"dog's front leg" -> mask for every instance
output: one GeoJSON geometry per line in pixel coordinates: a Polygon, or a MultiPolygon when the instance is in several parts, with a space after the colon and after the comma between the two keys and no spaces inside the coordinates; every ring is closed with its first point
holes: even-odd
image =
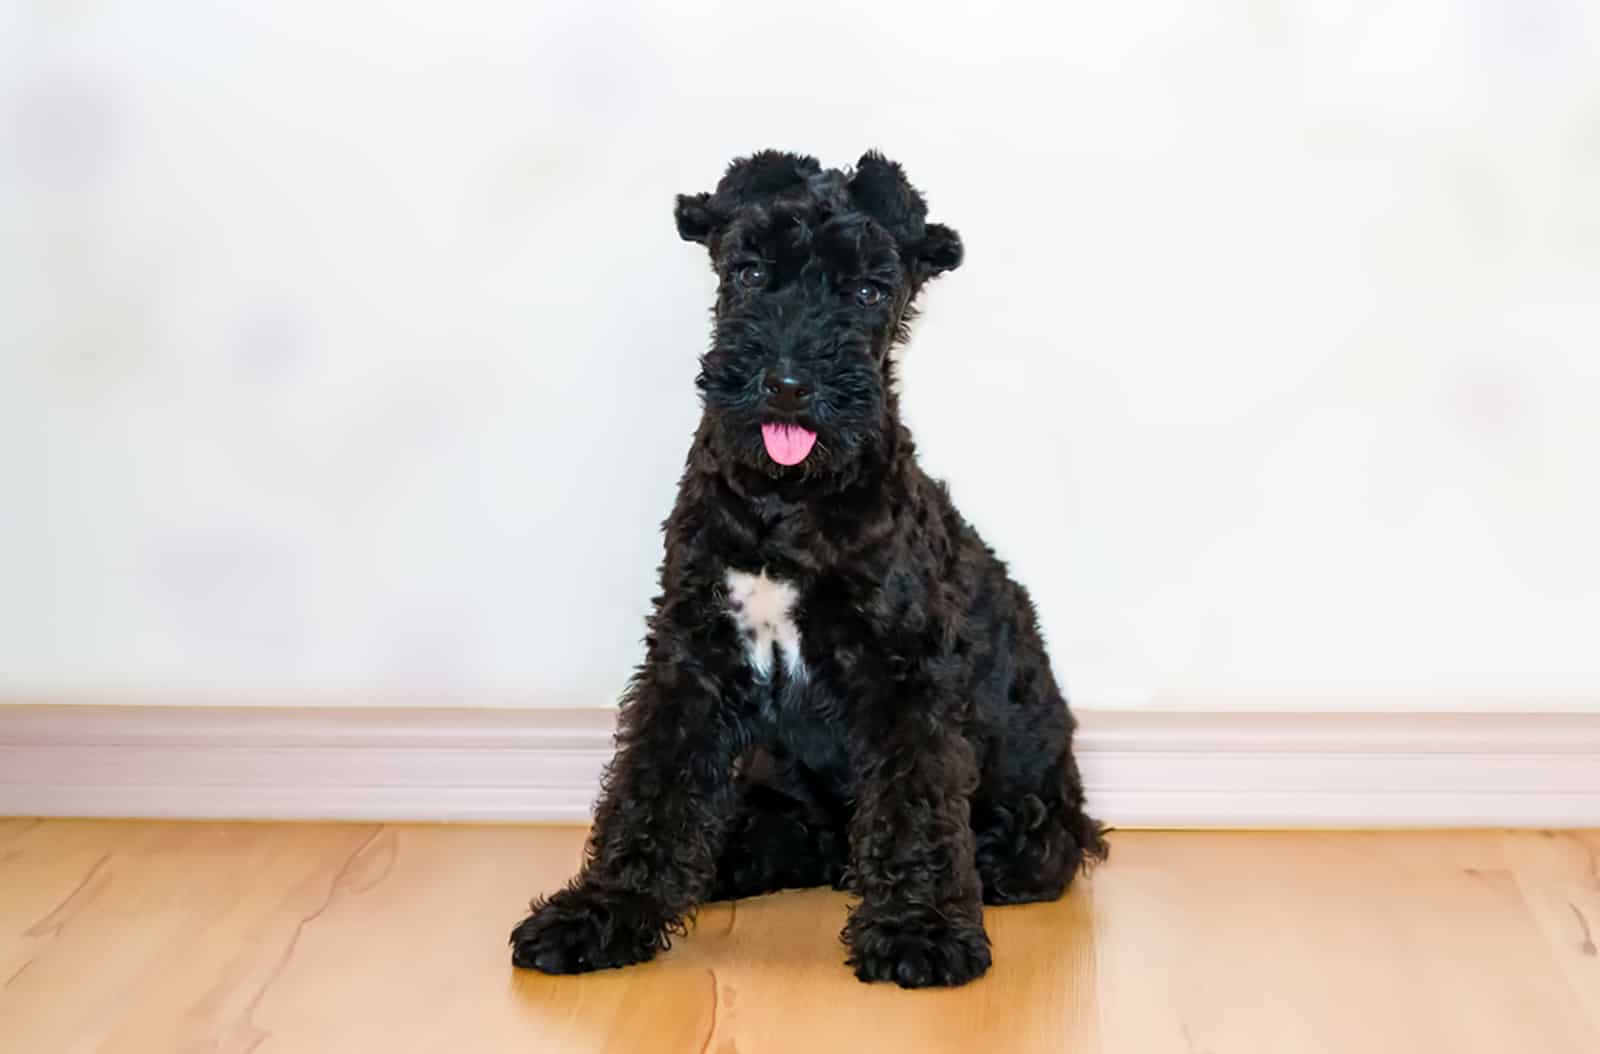
{"type": "Polygon", "coordinates": [[[670,933],[681,931],[687,916],[707,898],[715,879],[717,858],[737,801],[731,772],[739,731],[723,704],[738,645],[727,619],[695,616],[696,606],[667,607],[655,617],[646,660],[629,687],[619,718],[615,756],[607,770],[583,869],[568,887],[533,905],[532,913],[512,932],[513,963],[548,973],[576,973],[646,961],[667,946],[670,933]]]}
{"type": "Polygon", "coordinates": [[[969,802],[979,780],[974,750],[939,705],[934,690],[885,701],[867,709],[851,734],[861,782],[850,832],[854,883],[862,898],[842,933],[856,974],[863,981],[893,981],[904,987],[957,986],[984,974],[992,959],[984,925],[969,802]]]}

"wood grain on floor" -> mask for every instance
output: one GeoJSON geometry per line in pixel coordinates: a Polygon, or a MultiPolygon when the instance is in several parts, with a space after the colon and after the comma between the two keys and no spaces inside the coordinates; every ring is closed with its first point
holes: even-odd
{"type": "Polygon", "coordinates": [[[988,977],[962,990],[915,992],[858,984],[845,968],[838,936],[848,901],[829,890],[791,893],[704,908],[694,932],[653,965],[560,979],[512,970],[504,940],[530,894],[559,885],[577,863],[583,832],[559,827],[168,823],[0,820],[0,1052],[233,1052],[498,1051],[576,1052],[1045,1051],[1205,1054],[1356,1052],[1585,1052],[1600,1051],[1600,834],[1565,832],[1264,833],[1124,832],[1113,835],[1113,859],[1060,903],[988,910],[996,963],[988,977]]]}

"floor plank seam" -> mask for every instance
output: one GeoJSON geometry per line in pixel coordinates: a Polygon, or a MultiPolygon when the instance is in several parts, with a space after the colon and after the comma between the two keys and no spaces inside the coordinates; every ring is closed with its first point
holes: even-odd
{"type": "MultiPolygon", "coordinates": [[[[73,889],[46,915],[23,932],[24,937],[36,938],[46,936],[58,936],[77,911],[68,913],[58,921],[56,916],[62,915],[96,877],[112,855],[112,851],[106,851],[95,863],[88,872],[73,889]]],[[[81,910],[94,897],[92,893],[77,909],[81,910]]],[[[103,883],[95,888],[95,894],[103,887],[103,883]]]]}
{"type": "Polygon", "coordinates": [[[341,882],[359,857],[385,829],[379,824],[347,858],[334,875],[322,903],[310,914],[302,918],[297,924],[279,959],[244,1009],[239,1028],[256,1038],[246,1049],[254,1050],[272,1034],[254,1023],[254,1016],[268,992],[285,971],[306,927],[319,918],[330,908],[336,898],[341,882]]]}
{"type": "Polygon", "coordinates": [[[711,1020],[705,1041],[701,1047],[701,1054],[710,1054],[712,1043],[716,1037],[719,1016],[718,1011],[720,1001],[719,984],[715,969],[707,966],[707,972],[711,981],[711,1020]]]}

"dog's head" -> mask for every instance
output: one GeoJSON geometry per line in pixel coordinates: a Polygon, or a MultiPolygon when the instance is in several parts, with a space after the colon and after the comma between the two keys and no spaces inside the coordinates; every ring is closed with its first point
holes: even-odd
{"type": "Polygon", "coordinates": [[[712,345],[702,360],[699,378],[713,439],[721,456],[775,475],[821,475],[846,469],[894,425],[890,347],[905,336],[912,303],[926,280],[959,265],[963,248],[955,230],[926,221],[926,204],[897,163],[868,151],[851,171],[824,170],[814,158],[768,150],[734,161],[713,192],[679,196],[675,215],[682,238],[706,245],[719,280],[712,345]]]}

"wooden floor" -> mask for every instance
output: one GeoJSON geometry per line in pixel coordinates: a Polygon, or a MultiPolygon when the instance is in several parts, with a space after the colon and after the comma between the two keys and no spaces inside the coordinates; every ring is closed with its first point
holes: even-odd
{"type": "Polygon", "coordinates": [[[564,880],[578,858],[581,830],[555,827],[194,824],[0,820],[0,1051],[33,1054],[88,1051],[215,1052],[736,1052],[1043,1051],[1208,1054],[1352,1052],[1534,1054],[1600,1051],[1600,833],[1116,833],[1110,862],[1062,903],[988,910],[996,963],[988,977],[962,990],[917,992],[858,984],[841,963],[845,897],[825,890],[786,894],[704,909],[695,932],[652,965],[568,979],[513,971],[504,940],[529,895],[564,880]]]}

